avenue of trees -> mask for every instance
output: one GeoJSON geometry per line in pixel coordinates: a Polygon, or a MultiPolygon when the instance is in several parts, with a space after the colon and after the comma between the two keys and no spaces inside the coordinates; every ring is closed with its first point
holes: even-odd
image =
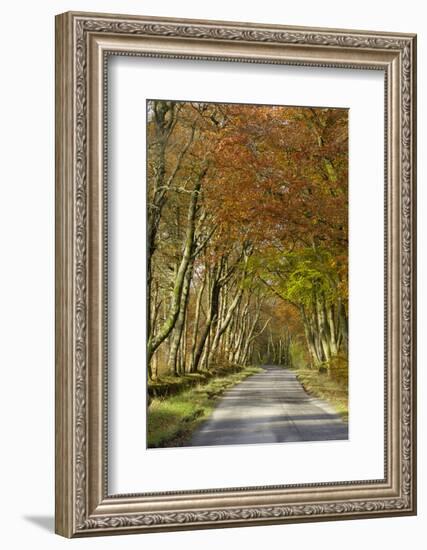
{"type": "Polygon", "coordinates": [[[174,376],[227,366],[270,363],[290,365],[298,359],[314,368],[327,367],[335,357],[346,357],[348,344],[348,112],[342,109],[196,103],[155,100],[147,102],[148,129],[147,271],[148,320],[147,327],[148,376],[152,379],[169,374],[174,376]]]}

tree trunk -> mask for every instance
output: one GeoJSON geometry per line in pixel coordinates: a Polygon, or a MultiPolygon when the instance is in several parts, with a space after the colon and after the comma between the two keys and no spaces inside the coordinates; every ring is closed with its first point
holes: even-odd
{"type": "Polygon", "coordinates": [[[328,328],[326,324],[326,317],[323,305],[323,302],[317,294],[315,299],[317,318],[319,330],[319,335],[324,357],[327,362],[331,359],[331,352],[329,344],[329,339],[328,328]]]}
{"type": "Polygon", "coordinates": [[[348,349],[348,320],[346,312],[344,305],[340,302],[338,306],[338,324],[339,328],[338,332],[339,336],[338,338],[339,344],[339,350],[343,345],[346,350],[348,349]]]}
{"type": "Polygon", "coordinates": [[[197,336],[199,328],[201,308],[202,299],[205,287],[206,281],[206,269],[205,269],[196,300],[193,328],[192,332],[190,353],[189,362],[189,366],[188,368],[189,372],[193,372],[194,360],[197,341],[197,336]]]}
{"type": "Polygon", "coordinates": [[[182,289],[181,300],[179,311],[173,332],[172,333],[171,344],[168,363],[169,369],[169,373],[173,376],[180,374],[177,363],[177,355],[181,340],[186,316],[190,286],[193,270],[194,260],[192,260],[186,272],[182,289]]]}
{"type": "Polygon", "coordinates": [[[244,289],[240,288],[237,293],[230,306],[224,318],[222,320],[220,325],[218,322],[218,326],[211,348],[211,356],[214,357],[221,337],[227,328],[232,318],[233,314],[241,299],[244,289]]]}
{"type": "Polygon", "coordinates": [[[329,327],[331,356],[336,356],[338,353],[338,347],[336,335],[336,330],[334,310],[334,306],[327,303],[326,308],[326,314],[329,327]]]}
{"type": "Polygon", "coordinates": [[[309,351],[310,356],[312,360],[312,367],[318,368],[323,359],[316,333],[315,320],[312,313],[307,313],[304,307],[301,305],[300,310],[303,321],[305,335],[306,339],[307,347],[309,351]]]}
{"type": "Polygon", "coordinates": [[[201,335],[194,354],[194,360],[191,366],[191,372],[197,372],[199,368],[200,363],[206,342],[212,326],[214,325],[218,314],[220,285],[219,287],[217,276],[214,276],[214,280],[212,282],[209,304],[209,311],[205,326],[201,335]]]}
{"type": "Polygon", "coordinates": [[[172,295],[172,301],[169,314],[160,328],[156,335],[150,335],[147,346],[147,362],[149,363],[153,353],[169,335],[174,327],[180,310],[182,293],[186,273],[191,262],[195,239],[195,222],[197,207],[202,181],[208,169],[204,168],[197,178],[190,200],[187,217],[187,226],[184,246],[182,258],[176,275],[172,295]]]}

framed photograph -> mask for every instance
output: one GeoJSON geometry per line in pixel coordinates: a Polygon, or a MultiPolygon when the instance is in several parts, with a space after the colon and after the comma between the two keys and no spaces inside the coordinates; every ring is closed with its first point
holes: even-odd
{"type": "Polygon", "coordinates": [[[325,29],[69,12],[56,17],[56,533],[69,537],[407,515],[416,514],[415,166],[416,36],[409,34],[325,29]]]}

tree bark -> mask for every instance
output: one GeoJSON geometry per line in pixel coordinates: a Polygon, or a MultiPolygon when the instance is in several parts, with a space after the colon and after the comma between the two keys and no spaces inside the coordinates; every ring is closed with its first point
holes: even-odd
{"type": "Polygon", "coordinates": [[[338,347],[336,331],[335,317],[334,306],[330,304],[326,304],[326,312],[327,320],[329,325],[330,343],[330,347],[332,356],[336,356],[338,353],[338,347]]]}
{"type": "Polygon", "coordinates": [[[168,363],[169,369],[169,373],[173,376],[180,374],[180,370],[177,364],[177,357],[178,351],[181,341],[187,310],[190,285],[193,271],[194,259],[190,264],[185,275],[184,282],[182,290],[180,307],[175,326],[172,332],[171,344],[168,363]]]}
{"type": "Polygon", "coordinates": [[[227,328],[232,318],[233,314],[241,299],[243,292],[243,288],[240,288],[237,293],[230,306],[225,316],[222,320],[217,329],[211,348],[211,356],[213,357],[215,354],[221,337],[227,328]]]}
{"type": "Polygon", "coordinates": [[[172,295],[172,301],[169,314],[156,335],[150,335],[147,346],[147,361],[150,362],[153,353],[169,335],[174,327],[180,310],[182,291],[187,270],[192,260],[192,256],[195,240],[195,222],[197,207],[202,181],[207,171],[206,166],[199,175],[195,183],[190,200],[187,217],[187,226],[184,247],[181,261],[176,274],[172,295]]]}
{"type": "Polygon", "coordinates": [[[317,318],[319,330],[319,335],[324,357],[327,362],[330,361],[331,356],[331,352],[329,344],[329,339],[328,328],[326,324],[326,317],[323,302],[321,298],[317,294],[315,300],[317,318]]]}
{"type": "Polygon", "coordinates": [[[220,286],[218,282],[218,277],[215,273],[213,280],[211,282],[211,290],[209,300],[209,311],[205,326],[198,342],[194,355],[194,360],[191,366],[191,372],[198,372],[199,367],[205,345],[212,326],[215,322],[218,314],[220,286]]]}
{"type": "Polygon", "coordinates": [[[194,372],[194,360],[196,348],[197,341],[197,337],[199,326],[200,321],[201,305],[206,282],[206,267],[205,269],[198,293],[197,294],[193,327],[191,343],[191,348],[189,362],[189,372],[194,372]]]}
{"type": "Polygon", "coordinates": [[[156,248],[157,235],[163,209],[167,201],[168,193],[180,169],[183,160],[194,139],[196,122],[192,125],[188,138],[180,152],[177,159],[168,176],[166,158],[169,139],[176,124],[176,103],[169,101],[155,101],[153,108],[153,119],[155,132],[154,141],[156,152],[156,160],[153,164],[153,176],[150,182],[150,193],[147,208],[147,309],[149,313],[147,321],[147,341],[153,340],[153,321],[150,316],[151,312],[152,261],[156,248]]]}

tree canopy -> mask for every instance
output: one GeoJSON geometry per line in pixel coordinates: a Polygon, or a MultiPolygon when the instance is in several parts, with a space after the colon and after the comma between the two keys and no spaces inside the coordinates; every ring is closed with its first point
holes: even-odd
{"type": "Polygon", "coordinates": [[[148,135],[147,175],[148,179],[147,224],[148,245],[147,282],[149,320],[147,340],[149,376],[154,378],[163,372],[178,375],[216,366],[270,362],[291,364],[297,355],[315,368],[329,363],[334,356],[347,354],[348,296],[348,112],[344,109],[222,104],[154,100],[147,103],[148,135]]]}

